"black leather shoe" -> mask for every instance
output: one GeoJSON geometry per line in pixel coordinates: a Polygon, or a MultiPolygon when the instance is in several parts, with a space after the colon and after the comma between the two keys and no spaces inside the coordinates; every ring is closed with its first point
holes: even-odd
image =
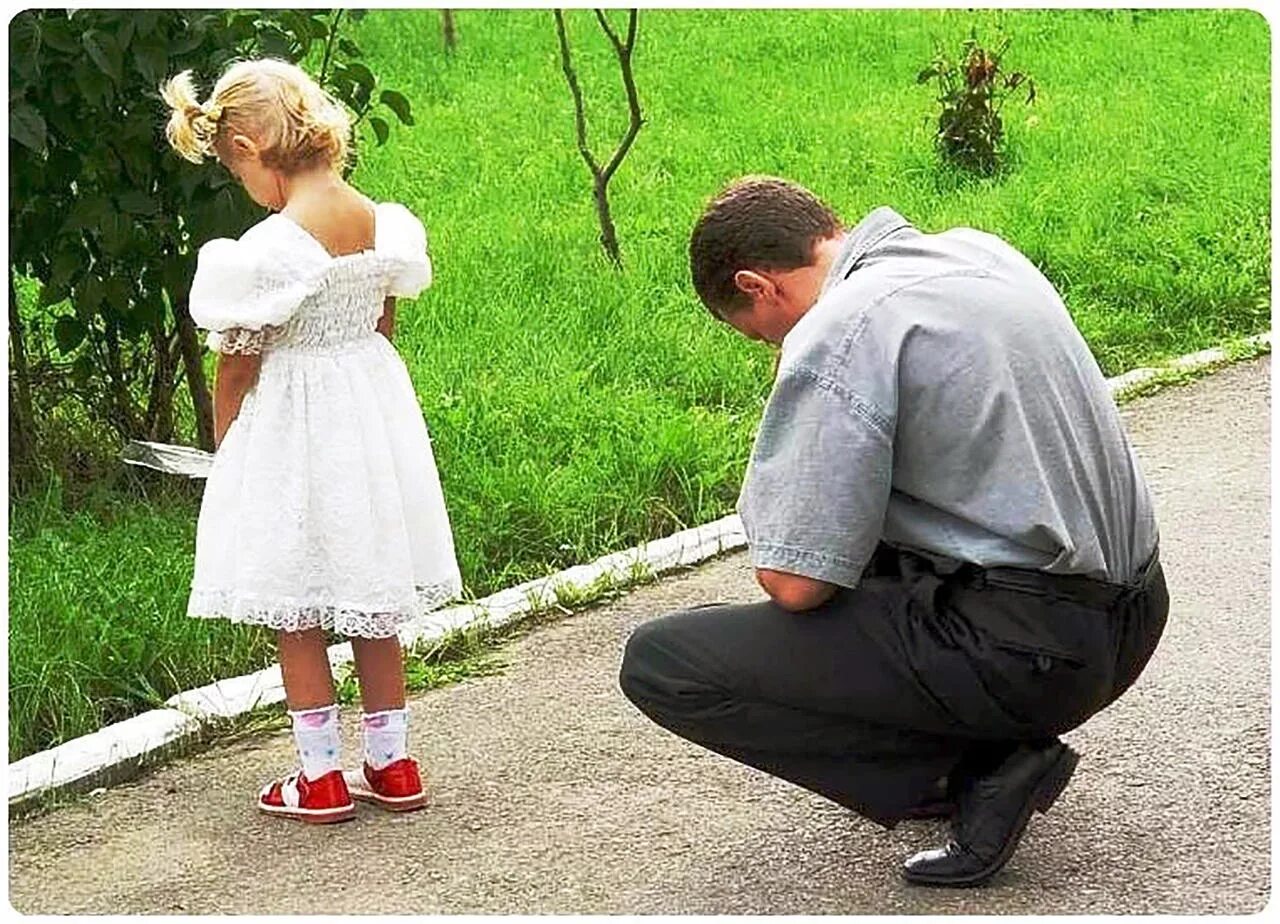
{"type": "Polygon", "coordinates": [[[960,797],[953,826],[953,839],[944,847],[919,853],[906,861],[902,874],[909,882],[925,885],[961,887],[979,885],[999,871],[1013,854],[1033,812],[1047,812],[1065,788],[1078,762],[1078,755],[1066,745],[1056,740],[1046,745],[1022,745],[994,771],[973,780],[960,797]]]}

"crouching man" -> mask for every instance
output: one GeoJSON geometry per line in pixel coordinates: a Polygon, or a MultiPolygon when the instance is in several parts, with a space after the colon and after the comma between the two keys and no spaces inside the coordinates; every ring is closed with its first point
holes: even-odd
{"type": "Polygon", "coordinates": [[[1103,375],[1054,288],[1030,261],[997,237],[966,228],[926,235],[890,208],[878,208],[850,230],[811,192],[781,179],[747,178],[732,185],[710,204],[693,230],[690,252],[694,288],[712,315],[750,338],[781,345],[780,364],[741,491],[739,509],[765,602],[746,605],[710,604],[640,625],[627,645],[620,676],[625,696],[659,725],[697,744],[823,795],[887,827],[912,817],[950,816],[951,840],[905,861],[904,876],[914,883],[949,886],[981,884],[1007,863],[1033,813],[1047,811],[1071,779],[1078,756],[1059,738],[1124,693],[1148,663],[1164,628],[1169,601],[1157,554],[1157,530],[1149,492],[1103,375]]]}

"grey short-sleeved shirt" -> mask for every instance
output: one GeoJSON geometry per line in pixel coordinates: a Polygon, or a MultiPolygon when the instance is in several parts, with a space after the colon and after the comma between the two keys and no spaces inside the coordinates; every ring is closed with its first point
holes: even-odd
{"type": "Polygon", "coordinates": [[[891,209],[880,207],[847,235],[818,301],[788,335],[738,503],[755,566],[802,575],[848,587],[855,586],[878,541],[928,554],[945,569],[959,562],[1038,569],[1121,582],[1131,579],[1155,549],[1157,530],[1148,489],[1101,371],[1054,288],[1029,260],[995,236],[966,228],[924,235],[891,209]]]}

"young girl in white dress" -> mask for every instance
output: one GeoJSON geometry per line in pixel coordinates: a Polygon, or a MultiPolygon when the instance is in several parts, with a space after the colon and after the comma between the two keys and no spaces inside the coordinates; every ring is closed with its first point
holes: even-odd
{"type": "Polygon", "coordinates": [[[404,671],[397,626],[457,596],[462,586],[429,436],[405,366],[392,344],[396,297],[414,297],[431,282],[424,226],[403,205],[371,202],[342,179],[350,127],[348,114],[300,69],[282,61],[237,62],[219,78],[207,102],[198,101],[189,71],[170,80],[161,92],[172,113],[165,133],[173,147],[191,162],[215,156],[256,202],[274,212],[237,240],[215,239],[201,247],[189,302],[191,315],[219,354],[214,401],[216,452],[200,509],[189,614],[263,625],[277,632],[280,663],[302,769],[266,785],[257,799],[262,811],[316,823],[342,821],[354,815],[353,797],[393,810],[417,809],[425,801],[418,765],[407,755],[404,671]],[[327,630],[351,638],[362,699],[364,760],[360,770],[343,772],[334,685],[327,656],[327,630]]]}

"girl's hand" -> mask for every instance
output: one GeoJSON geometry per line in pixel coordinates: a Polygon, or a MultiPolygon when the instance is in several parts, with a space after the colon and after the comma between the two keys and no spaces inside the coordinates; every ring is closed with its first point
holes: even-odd
{"type": "Polygon", "coordinates": [[[217,367],[214,399],[215,449],[219,446],[231,424],[238,415],[244,397],[256,383],[261,365],[261,356],[257,354],[220,354],[217,367]]]}
{"type": "Polygon", "coordinates": [[[384,307],[384,312],[377,325],[376,330],[385,337],[389,342],[393,342],[395,321],[395,297],[389,297],[385,300],[384,307]]]}

